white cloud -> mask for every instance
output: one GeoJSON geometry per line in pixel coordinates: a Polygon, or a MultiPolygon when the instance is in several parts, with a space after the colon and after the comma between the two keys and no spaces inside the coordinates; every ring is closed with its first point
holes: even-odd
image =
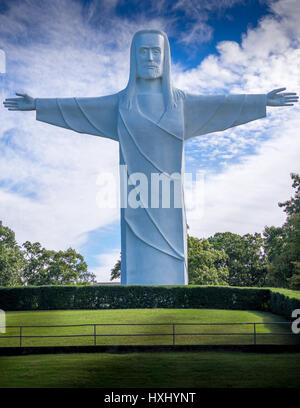
{"type": "Polygon", "coordinates": [[[187,212],[187,218],[190,229],[190,234],[202,237],[212,236],[216,232],[224,232],[229,231],[242,234],[258,232],[262,232],[265,225],[280,225],[284,222],[285,214],[278,206],[278,202],[286,201],[293,193],[291,185],[290,172],[300,172],[299,151],[300,145],[298,131],[300,124],[300,117],[285,122],[282,127],[275,132],[274,136],[259,147],[256,155],[246,157],[241,163],[230,166],[220,174],[207,176],[204,187],[204,209],[202,213],[192,212],[187,212]]]}
{"type": "MultiPolygon", "coordinates": [[[[91,136],[77,134],[41,123],[35,121],[35,114],[30,112],[9,112],[0,107],[0,140],[1,152],[0,169],[1,179],[7,182],[1,188],[1,220],[15,230],[18,241],[23,243],[26,239],[39,241],[46,247],[56,249],[73,245],[78,247],[87,231],[95,229],[115,221],[119,216],[119,210],[100,210],[96,204],[96,197],[101,190],[96,184],[98,173],[104,170],[112,172],[117,178],[118,166],[118,146],[116,142],[91,136]]],[[[119,90],[126,82],[128,60],[125,56],[128,52],[127,48],[118,47],[115,53],[108,53],[105,47],[107,34],[99,33],[83,21],[81,9],[77,3],[70,7],[70,1],[54,1],[47,4],[47,13],[45,13],[45,2],[31,2],[26,1],[13,4],[8,13],[0,16],[0,33],[4,41],[8,62],[8,70],[5,83],[5,88],[1,90],[1,101],[13,90],[26,90],[34,96],[42,97],[67,96],[95,96],[119,90]],[[31,38],[33,20],[36,30],[41,30],[41,38],[31,38]],[[25,38],[26,44],[20,45],[18,39],[25,38]]]]}
{"type": "MultiPolygon", "coordinates": [[[[92,268],[90,268],[90,271],[96,275],[96,281],[99,282],[109,282],[110,280],[110,272],[120,257],[120,251],[121,250],[117,249],[107,253],[102,253],[102,254],[95,257],[98,260],[99,266],[92,268]]],[[[118,282],[120,280],[114,280],[114,282],[118,282]]]]}
{"type": "MultiPolygon", "coordinates": [[[[160,6],[155,5],[161,11],[165,9],[168,11],[168,15],[173,12],[178,12],[178,11],[189,19],[189,23],[185,25],[184,30],[176,32],[177,43],[182,43],[192,48],[197,47],[199,44],[209,42],[213,36],[214,28],[208,21],[211,14],[220,15],[229,10],[233,7],[238,4],[244,3],[244,0],[206,0],[196,1],[192,0],[188,1],[182,0],[178,0],[170,2],[166,0],[159,2],[160,6]]],[[[184,19],[180,17],[180,22],[182,23],[184,19]]],[[[174,22],[178,19],[178,15],[174,22]]]]}
{"type": "MultiPolygon", "coordinates": [[[[213,150],[207,150],[209,160],[226,159],[226,153],[232,153],[237,159],[246,147],[253,146],[255,154],[241,156],[238,164],[227,164],[221,174],[207,174],[205,188],[205,209],[202,217],[192,212],[188,213],[188,221],[191,229],[190,233],[199,236],[209,236],[218,231],[230,231],[243,234],[250,232],[261,232],[265,225],[281,225],[286,216],[276,203],[285,200],[292,195],[291,181],[289,176],[291,172],[300,172],[300,142],[298,132],[300,122],[298,105],[291,108],[268,108],[267,118],[225,132],[200,137],[191,141],[193,147],[203,150],[215,146],[213,150]]],[[[300,2],[282,0],[271,5],[275,14],[262,19],[257,28],[248,30],[240,45],[233,42],[221,42],[218,46],[219,55],[206,58],[198,67],[186,73],[178,73],[177,78],[182,88],[205,93],[212,93],[219,90],[235,92],[264,93],[274,88],[283,86],[299,93],[300,83],[300,54],[299,50],[300,34],[296,16],[300,15],[300,2]]]]}
{"type": "Polygon", "coordinates": [[[274,14],[266,16],[259,22],[258,27],[250,29],[243,36],[241,44],[231,41],[225,41],[218,43],[217,48],[219,55],[211,55],[204,59],[198,67],[187,72],[175,72],[176,83],[179,87],[188,91],[206,93],[214,93],[218,91],[229,91],[233,93],[247,92],[256,93],[263,93],[274,87],[279,87],[281,83],[288,88],[299,87],[299,75],[300,53],[299,47],[300,41],[300,31],[296,16],[300,16],[300,3],[292,0],[281,0],[271,3],[274,14]]]}

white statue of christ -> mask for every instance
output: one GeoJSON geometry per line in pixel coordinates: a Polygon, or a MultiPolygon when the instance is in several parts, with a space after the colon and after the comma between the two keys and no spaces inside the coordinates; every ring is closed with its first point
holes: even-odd
{"type": "MultiPolygon", "coordinates": [[[[171,63],[169,42],[165,33],[158,30],[143,30],[136,33],[133,37],[130,54],[130,74],[127,87],[118,93],[102,97],[84,98],[35,99],[25,94],[16,94],[20,98],[7,98],[3,104],[10,110],[36,110],[36,119],[54,125],[69,129],[77,132],[109,138],[119,142],[120,164],[126,166],[127,172],[126,177],[121,177],[121,191],[127,191],[125,186],[130,176],[137,173],[145,175],[149,182],[149,194],[151,194],[151,175],[155,174],[164,175],[169,178],[170,183],[184,173],[184,141],[192,137],[213,132],[217,132],[266,116],[266,106],[290,106],[299,99],[295,93],[283,93],[285,88],[277,89],[266,94],[240,95],[191,95],[173,87],[171,80],[171,63]]],[[[160,203],[165,198],[160,195],[159,205],[145,205],[141,196],[140,205],[121,208],[121,284],[160,285],[184,285],[188,283],[187,258],[187,243],[186,224],[182,180],[181,183],[180,200],[170,199],[170,206],[164,206],[160,203]]]]}

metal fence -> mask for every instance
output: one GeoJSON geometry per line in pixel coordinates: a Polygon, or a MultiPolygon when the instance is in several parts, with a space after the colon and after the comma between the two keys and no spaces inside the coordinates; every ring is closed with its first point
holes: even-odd
{"type": "Polygon", "coordinates": [[[176,338],[179,336],[251,336],[253,344],[257,345],[257,337],[264,335],[270,336],[291,335],[295,335],[292,331],[266,332],[257,331],[257,328],[261,325],[287,325],[291,326],[292,322],[262,322],[254,323],[130,323],[97,323],[87,324],[65,325],[47,325],[39,326],[33,325],[11,326],[6,326],[7,329],[12,328],[17,330],[19,334],[11,335],[0,335],[0,339],[19,339],[18,342],[20,347],[24,347],[24,339],[35,338],[67,338],[92,337],[94,346],[97,346],[97,338],[104,337],[133,337],[146,336],[150,337],[155,336],[169,336],[173,345],[176,345],[176,338]],[[120,333],[116,334],[114,333],[98,333],[96,328],[105,326],[165,326],[170,327],[170,332],[164,333],[120,333]],[[24,334],[25,329],[34,328],[66,328],[69,327],[91,327],[91,333],[87,334],[40,335],[24,334]],[[244,332],[197,332],[190,330],[182,332],[178,332],[178,328],[183,326],[189,329],[198,326],[244,326],[246,325],[250,327],[250,331],[244,332]]]}

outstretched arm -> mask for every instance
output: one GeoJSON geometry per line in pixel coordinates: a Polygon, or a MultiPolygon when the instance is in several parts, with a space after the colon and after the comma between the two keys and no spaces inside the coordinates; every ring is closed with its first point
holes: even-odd
{"type": "Polygon", "coordinates": [[[267,94],[223,95],[198,95],[186,94],[184,102],[185,138],[186,139],[203,134],[220,131],[252,121],[266,116],[266,106],[291,106],[299,100],[295,93],[281,93],[286,88],[280,88],[272,91],[267,94]]]}
{"type": "Polygon", "coordinates": [[[36,119],[47,123],[82,133],[100,136],[116,140],[118,140],[117,129],[118,101],[118,94],[95,98],[33,98],[28,95],[17,93],[18,98],[9,98],[4,101],[4,106],[9,110],[16,111],[18,110],[23,111],[36,110],[36,119]]]}

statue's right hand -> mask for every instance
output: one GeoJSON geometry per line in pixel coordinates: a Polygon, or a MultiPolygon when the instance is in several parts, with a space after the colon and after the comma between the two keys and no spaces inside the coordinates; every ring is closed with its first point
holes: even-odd
{"type": "Polygon", "coordinates": [[[9,110],[15,111],[19,110],[24,111],[36,110],[36,103],[35,99],[26,94],[16,93],[17,96],[21,96],[18,98],[7,98],[3,103],[5,108],[9,110]]]}

